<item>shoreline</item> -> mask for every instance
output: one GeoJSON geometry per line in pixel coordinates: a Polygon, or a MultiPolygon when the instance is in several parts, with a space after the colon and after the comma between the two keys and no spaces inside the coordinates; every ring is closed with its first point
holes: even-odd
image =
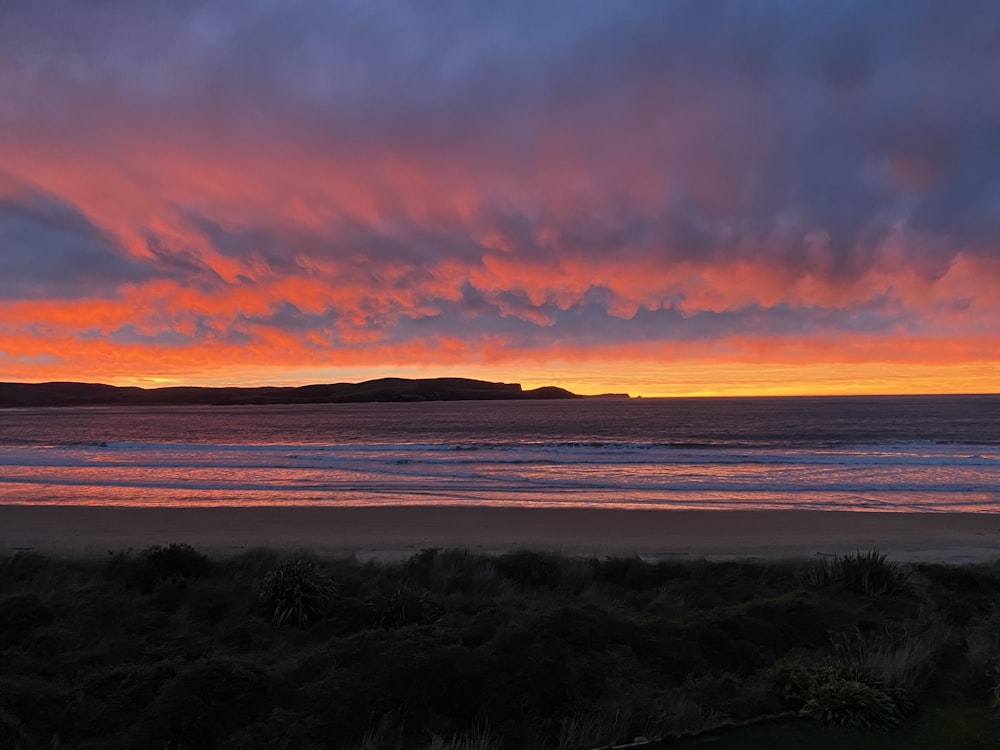
{"type": "Polygon", "coordinates": [[[400,560],[426,548],[466,548],[470,551],[495,554],[523,548],[583,556],[631,556],[680,559],[814,558],[876,548],[890,559],[902,562],[980,563],[1000,558],[1000,513],[903,513],[796,510],[672,510],[442,506],[294,507],[161,507],[0,505],[0,551],[7,554],[26,550],[67,555],[94,555],[157,544],[185,543],[212,555],[234,555],[251,548],[302,549],[328,555],[354,555],[362,559],[400,560]]]}

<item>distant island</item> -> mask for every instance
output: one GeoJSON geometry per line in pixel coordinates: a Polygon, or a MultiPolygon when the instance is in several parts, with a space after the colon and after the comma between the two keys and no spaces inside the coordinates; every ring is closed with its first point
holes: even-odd
{"type": "MultiPolygon", "coordinates": [[[[441,378],[419,379],[383,378],[358,383],[315,384],[295,387],[161,387],[148,389],[134,386],[122,387],[93,383],[60,382],[38,383],[0,383],[0,408],[27,407],[191,405],[239,405],[446,401],[477,400],[577,399],[585,397],[555,386],[547,386],[525,390],[517,383],[500,383],[461,378],[441,378]]],[[[602,397],[628,398],[627,394],[606,394],[602,397]]]]}

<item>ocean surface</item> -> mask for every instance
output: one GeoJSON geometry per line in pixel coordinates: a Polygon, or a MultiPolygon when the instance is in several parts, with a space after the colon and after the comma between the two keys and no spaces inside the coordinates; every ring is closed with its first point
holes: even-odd
{"type": "Polygon", "coordinates": [[[403,504],[560,506],[728,509],[732,508],[1000,512],[1000,396],[924,396],[902,397],[672,399],[334,404],[281,406],[29,408],[0,411],[0,504],[173,505],[356,505],[403,504]]]}

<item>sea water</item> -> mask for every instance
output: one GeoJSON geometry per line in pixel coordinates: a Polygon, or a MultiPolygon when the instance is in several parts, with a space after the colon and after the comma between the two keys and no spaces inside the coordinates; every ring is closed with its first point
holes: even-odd
{"type": "Polygon", "coordinates": [[[1000,395],[898,397],[667,399],[397,403],[199,407],[114,407],[13,409],[0,411],[0,504],[170,505],[361,505],[394,504],[559,506],[701,509],[787,509],[1000,512],[1000,395]]]}

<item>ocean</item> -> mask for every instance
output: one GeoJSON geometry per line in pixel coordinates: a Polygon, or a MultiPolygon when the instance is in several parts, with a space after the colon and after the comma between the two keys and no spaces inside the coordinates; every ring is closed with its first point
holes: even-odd
{"type": "Polygon", "coordinates": [[[614,399],[246,406],[33,408],[0,411],[0,504],[67,504],[137,506],[303,505],[493,505],[691,509],[785,509],[1000,512],[1000,396],[905,396],[893,397],[614,399]]]}

